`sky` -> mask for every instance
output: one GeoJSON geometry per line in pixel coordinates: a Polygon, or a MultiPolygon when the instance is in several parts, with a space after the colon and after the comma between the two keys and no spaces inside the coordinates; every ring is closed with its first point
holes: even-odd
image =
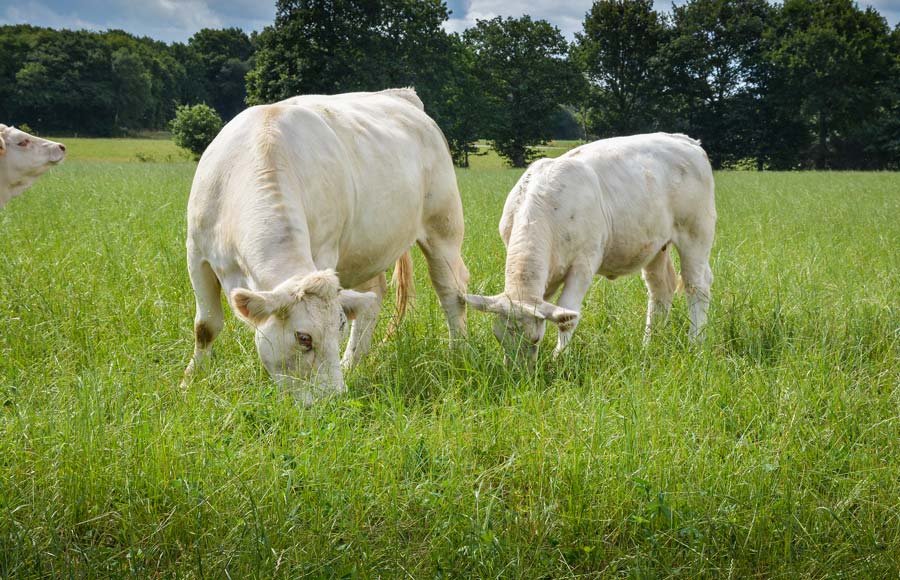
{"type": "MultiPolygon", "coordinates": [[[[274,1],[256,0],[0,0],[0,25],[24,23],[40,26],[59,28],[99,30],[114,28],[168,42],[185,41],[201,28],[239,27],[247,31],[260,30],[274,20],[274,1]]],[[[447,30],[460,32],[479,19],[527,14],[553,22],[570,40],[581,27],[581,23],[593,0],[445,0],[452,12],[450,21],[446,25],[447,30]]],[[[872,5],[894,26],[900,21],[900,0],[858,0],[861,6],[872,5]]],[[[657,0],[658,9],[669,10],[672,0],[657,0]]]]}

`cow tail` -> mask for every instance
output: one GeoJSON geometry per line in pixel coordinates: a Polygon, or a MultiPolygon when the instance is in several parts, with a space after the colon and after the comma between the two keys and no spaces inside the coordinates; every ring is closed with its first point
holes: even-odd
{"type": "Polygon", "coordinates": [[[409,305],[415,297],[415,292],[413,270],[413,264],[410,252],[408,250],[397,260],[392,279],[392,283],[395,287],[396,297],[396,308],[395,315],[388,329],[386,338],[390,338],[399,327],[409,305]]]}

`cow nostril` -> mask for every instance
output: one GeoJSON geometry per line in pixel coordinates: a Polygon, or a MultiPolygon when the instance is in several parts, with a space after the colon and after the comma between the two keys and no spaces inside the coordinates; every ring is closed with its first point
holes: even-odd
{"type": "Polygon", "coordinates": [[[61,144],[58,145],[58,146],[61,151],[65,152],[66,150],[66,149],[65,145],[61,144]]]}

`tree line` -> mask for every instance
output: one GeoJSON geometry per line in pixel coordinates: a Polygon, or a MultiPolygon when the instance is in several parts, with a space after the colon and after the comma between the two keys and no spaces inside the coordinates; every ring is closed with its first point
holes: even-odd
{"type": "Polygon", "coordinates": [[[206,102],[227,120],[248,104],[266,103],[301,93],[330,93],[413,85],[446,135],[456,162],[465,167],[479,139],[487,139],[511,165],[522,167],[538,154],[536,147],[566,132],[590,139],[660,130],[685,133],[702,140],[715,167],[771,168],[900,169],[900,25],[892,29],[878,12],[846,0],[786,0],[778,5],[764,0],[688,0],[668,14],[654,10],[652,0],[597,0],[571,44],[553,24],[529,17],[482,20],[460,35],[444,30],[450,12],[442,0],[277,0],[274,24],[249,36],[237,29],[200,31],[186,43],[167,44],[113,30],[101,33],[50,30],[25,26],[0,27],[0,119],[28,123],[39,130],[113,134],[141,128],[165,128],[178,104],[206,102]]]}
{"type": "Polygon", "coordinates": [[[164,129],[173,117],[178,104],[206,102],[221,114],[229,119],[245,107],[245,77],[250,70],[255,49],[251,38],[239,29],[201,30],[186,43],[168,44],[117,30],[102,32],[56,30],[25,25],[0,26],[0,118],[6,123],[26,123],[37,131],[102,136],[117,135],[142,129],[164,129]]]}

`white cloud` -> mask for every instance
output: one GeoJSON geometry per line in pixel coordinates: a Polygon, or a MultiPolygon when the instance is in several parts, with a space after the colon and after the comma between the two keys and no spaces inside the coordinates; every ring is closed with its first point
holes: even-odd
{"type": "MultiPolygon", "coordinates": [[[[556,25],[569,40],[573,39],[576,32],[581,31],[585,15],[593,4],[593,0],[456,0],[449,3],[453,13],[445,28],[452,32],[461,32],[467,28],[474,25],[476,20],[493,18],[497,16],[508,17],[518,17],[528,13],[535,19],[545,19],[556,25]]],[[[887,19],[891,26],[895,26],[900,20],[900,0],[860,0],[860,6],[872,6],[887,19]]],[[[660,0],[654,3],[657,10],[669,12],[673,3],[683,4],[688,0],[660,0]]]]}
{"type": "Polygon", "coordinates": [[[886,18],[888,22],[892,27],[897,25],[900,20],[900,0],[864,0],[860,2],[860,6],[870,6],[876,9],[880,14],[886,18]]]}
{"type": "Polygon", "coordinates": [[[185,41],[202,28],[238,27],[247,30],[259,30],[273,22],[275,13],[274,4],[243,0],[19,0],[7,7],[2,7],[6,0],[0,0],[0,24],[15,24],[22,23],[57,28],[103,30],[111,28],[119,29],[165,41],[185,41]]]}
{"type": "Polygon", "coordinates": [[[476,20],[490,19],[497,16],[506,17],[519,17],[527,13],[534,19],[543,19],[549,21],[558,27],[567,38],[571,39],[581,28],[584,17],[592,4],[592,0],[469,0],[464,7],[454,7],[454,12],[446,28],[451,31],[459,32],[473,25],[476,20]],[[464,8],[464,11],[456,8],[464,8]]]}
{"type": "MultiPolygon", "coordinates": [[[[202,27],[238,27],[247,31],[260,30],[274,21],[276,2],[260,0],[0,0],[0,24],[24,23],[57,28],[100,30],[115,28],[165,41],[185,41],[202,27]]],[[[473,25],[476,20],[497,17],[518,17],[529,13],[533,18],[548,20],[559,28],[568,39],[572,40],[575,33],[581,30],[584,17],[594,0],[445,0],[453,14],[444,27],[449,31],[460,32],[473,25]]],[[[900,0],[860,0],[860,6],[874,6],[894,27],[900,19],[900,0]]],[[[673,0],[657,0],[657,10],[669,11],[673,0]]],[[[680,5],[688,0],[674,0],[680,5]]]]}

